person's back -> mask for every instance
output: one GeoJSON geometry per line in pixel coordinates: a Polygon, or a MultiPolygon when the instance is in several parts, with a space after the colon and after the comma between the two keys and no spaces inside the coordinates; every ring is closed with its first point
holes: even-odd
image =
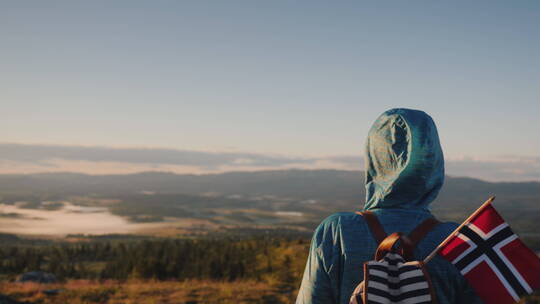
{"type": "MultiPolygon", "coordinates": [[[[366,202],[363,209],[374,212],[387,233],[398,232],[409,233],[424,220],[432,216],[427,207],[436,197],[444,181],[444,161],[435,124],[425,112],[406,109],[392,109],[382,114],[371,128],[366,145],[366,202]]],[[[336,213],[323,221],[314,233],[304,276],[297,299],[296,304],[321,303],[347,304],[350,296],[363,277],[363,263],[372,259],[377,245],[364,218],[360,214],[351,213],[336,213]]],[[[437,303],[482,303],[455,267],[441,257],[436,257],[426,265],[436,291],[437,303]]],[[[422,260],[458,226],[454,223],[443,223],[438,225],[420,241],[415,250],[415,259],[422,260]]]]}

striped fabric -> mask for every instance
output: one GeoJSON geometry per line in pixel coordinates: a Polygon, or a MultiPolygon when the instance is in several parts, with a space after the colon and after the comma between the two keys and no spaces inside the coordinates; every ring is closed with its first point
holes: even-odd
{"type": "Polygon", "coordinates": [[[424,304],[433,302],[432,294],[427,275],[424,271],[421,263],[417,261],[407,262],[398,254],[393,253],[389,253],[380,261],[369,261],[364,264],[364,280],[353,293],[350,304],[388,304],[392,303],[413,304],[424,304]]]}

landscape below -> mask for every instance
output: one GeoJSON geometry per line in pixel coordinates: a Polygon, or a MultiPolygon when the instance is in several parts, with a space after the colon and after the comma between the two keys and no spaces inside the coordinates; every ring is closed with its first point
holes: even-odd
{"type": "MultiPolygon", "coordinates": [[[[207,175],[179,175],[167,173],[149,173],[97,176],[67,173],[22,175],[0,175],[0,294],[9,296],[12,301],[35,303],[290,303],[294,300],[304,268],[312,231],[322,219],[335,212],[359,210],[362,206],[364,194],[363,172],[328,170],[284,170],[282,171],[241,172],[207,175]],[[42,271],[56,275],[56,283],[44,284],[15,282],[21,274],[30,271],[42,271]]],[[[461,222],[490,195],[497,195],[495,206],[510,225],[532,249],[540,252],[540,234],[537,229],[540,218],[540,182],[491,183],[469,178],[447,177],[444,187],[431,209],[439,219],[461,222]]],[[[530,297],[527,303],[540,303],[540,298],[530,297]]]]}

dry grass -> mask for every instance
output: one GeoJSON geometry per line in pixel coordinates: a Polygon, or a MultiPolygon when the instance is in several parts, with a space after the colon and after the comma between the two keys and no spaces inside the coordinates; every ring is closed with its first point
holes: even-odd
{"type": "MultiPolygon", "coordinates": [[[[223,304],[262,303],[272,304],[287,303],[293,303],[295,298],[296,294],[282,291],[265,283],[250,281],[224,282],[200,281],[131,281],[122,283],[117,281],[105,281],[101,282],[85,280],[72,280],[62,284],[13,283],[0,282],[0,294],[7,295],[15,300],[43,304],[63,303],[78,304],[100,303],[105,304],[171,304],[175,303],[196,304],[219,303],[223,304]],[[62,289],[57,295],[46,295],[43,290],[62,289]]],[[[535,304],[540,302],[540,290],[537,290],[534,295],[522,299],[519,303],[535,304]]]]}
{"type": "Polygon", "coordinates": [[[220,303],[224,304],[233,303],[292,303],[295,297],[294,293],[284,292],[265,283],[250,281],[224,282],[200,281],[130,281],[123,283],[115,281],[108,281],[100,282],[84,280],[73,280],[62,284],[10,283],[2,282],[0,288],[0,294],[5,294],[19,301],[26,301],[34,303],[69,303],[73,304],[94,303],[126,304],[145,303],[151,304],[166,303],[189,303],[193,304],[212,303],[220,303]],[[57,295],[46,295],[43,291],[53,289],[62,289],[57,295]]]}

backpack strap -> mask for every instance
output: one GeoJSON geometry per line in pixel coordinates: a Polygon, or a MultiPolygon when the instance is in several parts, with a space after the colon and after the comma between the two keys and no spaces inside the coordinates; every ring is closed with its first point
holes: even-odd
{"type": "Polygon", "coordinates": [[[397,241],[401,239],[401,254],[407,259],[411,261],[414,255],[413,252],[417,245],[434,227],[441,222],[433,217],[431,217],[425,220],[420,224],[407,236],[400,233],[394,233],[389,236],[388,237],[377,217],[373,212],[367,210],[362,212],[359,211],[355,213],[363,216],[367,223],[375,240],[378,245],[377,251],[375,255],[378,261],[381,257],[376,256],[382,256],[384,252],[389,252],[397,241]]]}
{"type": "Polygon", "coordinates": [[[409,240],[410,240],[413,248],[415,248],[420,241],[437,225],[441,222],[439,221],[433,217],[430,217],[417,226],[408,236],[409,240]]]}
{"type": "Polygon", "coordinates": [[[377,244],[381,244],[381,243],[387,236],[386,232],[385,232],[383,227],[380,223],[375,214],[368,210],[361,212],[360,211],[356,212],[358,214],[363,216],[366,221],[377,244]]]}
{"type": "Polygon", "coordinates": [[[387,254],[385,253],[391,252],[396,242],[400,240],[400,253],[404,258],[408,260],[412,260],[414,247],[412,245],[408,237],[399,232],[395,232],[390,235],[383,240],[378,247],[375,254],[375,260],[379,261],[387,254]]]}

